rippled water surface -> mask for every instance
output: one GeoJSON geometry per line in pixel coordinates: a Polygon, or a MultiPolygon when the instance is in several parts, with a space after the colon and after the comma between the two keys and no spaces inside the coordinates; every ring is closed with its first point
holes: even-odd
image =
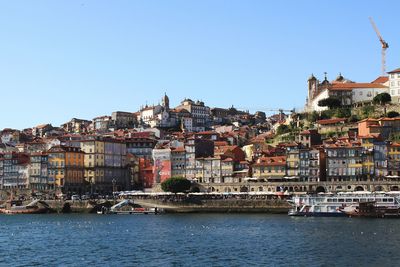
{"type": "Polygon", "coordinates": [[[90,215],[75,214],[71,215],[40,215],[0,216],[0,265],[17,266],[45,265],[50,266],[228,266],[244,266],[248,265],[269,266],[285,265],[294,266],[383,266],[400,264],[400,220],[340,218],[292,218],[285,215],[251,214],[169,214],[157,216],[149,215],[90,215]]]}

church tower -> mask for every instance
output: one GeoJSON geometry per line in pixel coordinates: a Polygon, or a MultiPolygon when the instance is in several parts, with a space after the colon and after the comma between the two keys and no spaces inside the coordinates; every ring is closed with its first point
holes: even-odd
{"type": "Polygon", "coordinates": [[[307,97],[309,104],[317,94],[318,86],[318,82],[314,75],[312,74],[308,80],[308,97],[307,97]]]}
{"type": "Polygon", "coordinates": [[[167,95],[165,94],[167,93],[165,93],[162,99],[162,105],[165,109],[167,112],[169,109],[169,99],[167,95]]]}

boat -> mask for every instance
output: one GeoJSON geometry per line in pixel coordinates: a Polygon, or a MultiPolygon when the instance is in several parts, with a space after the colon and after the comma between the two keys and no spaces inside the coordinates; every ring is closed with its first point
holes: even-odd
{"type": "Polygon", "coordinates": [[[352,205],[345,207],[340,208],[341,212],[350,217],[359,217],[382,218],[400,218],[400,205],[394,206],[378,206],[375,201],[368,201],[366,202],[359,202],[358,204],[352,205]]]}
{"type": "Polygon", "coordinates": [[[104,207],[103,206],[101,210],[97,211],[98,214],[113,214],[126,215],[153,214],[158,214],[162,213],[162,210],[158,209],[157,207],[151,208],[146,208],[139,205],[135,204],[133,200],[127,199],[120,202],[108,209],[104,207]]]}
{"type": "Polygon", "coordinates": [[[20,200],[12,200],[7,202],[6,206],[2,208],[0,208],[0,213],[5,214],[35,214],[48,213],[50,210],[48,204],[40,200],[35,200],[30,203],[26,205],[22,205],[22,201],[20,200]]]}
{"type": "Polygon", "coordinates": [[[385,207],[389,209],[397,208],[400,202],[398,194],[382,193],[360,192],[348,192],[335,194],[329,193],[315,195],[307,195],[293,196],[288,202],[292,207],[287,214],[290,216],[312,216],[335,217],[343,217],[347,216],[346,213],[342,212],[346,207],[354,207],[360,203],[367,202],[375,202],[376,207],[385,207]]]}

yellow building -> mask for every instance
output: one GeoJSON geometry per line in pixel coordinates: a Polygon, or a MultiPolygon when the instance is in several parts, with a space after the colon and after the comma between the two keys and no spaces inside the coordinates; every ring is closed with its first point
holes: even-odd
{"type": "Polygon", "coordinates": [[[363,175],[364,173],[369,181],[374,175],[375,173],[375,167],[374,169],[375,164],[374,159],[374,142],[378,136],[374,135],[369,135],[367,136],[360,136],[359,139],[360,139],[362,148],[363,148],[362,163],[363,175]]]}
{"type": "Polygon", "coordinates": [[[400,143],[391,143],[388,147],[388,176],[392,178],[396,178],[396,179],[400,178],[400,143]]]}
{"type": "Polygon", "coordinates": [[[83,170],[84,166],[84,153],[80,149],[76,147],[60,146],[53,146],[48,152],[48,167],[49,177],[53,179],[54,181],[55,188],[60,190],[64,193],[81,193],[85,192],[84,174],[83,170]]]}
{"type": "Polygon", "coordinates": [[[81,150],[85,152],[84,165],[85,169],[84,170],[84,176],[87,182],[91,184],[101,183],[104,179],[104,170],[103,168],[105,164],[104,161],[104,142],[100,140],[83,140],[79,142],[81,150]]]}
{"type": "Polygon", "coordinates": [[[259,158],[257,162],[253,166],[253,177],[261,180],[262,179],[271,181],[276,180],[282,180],[283,178],[286,174],[286,157],[284,156],[277,156],[275,157],[267,157],[259,158]]]}

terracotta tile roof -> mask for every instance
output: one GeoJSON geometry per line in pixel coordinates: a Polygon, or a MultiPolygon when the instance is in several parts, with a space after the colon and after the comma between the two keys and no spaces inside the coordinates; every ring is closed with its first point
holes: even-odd
{"type": "Polygon", "coordinates": [[[232,151],[238,147],[239,146],[221,146],[219,147],[215,147],[214,152],[214,153],[219,154],[223,154],[227,152],[228,151],[232,151]]]}
{"type": "Polygon", "coordinates": [[[380,76],[373,81],[370,83],[377,84],[382,84],[388,81],[389,79],[389,77],[387,76],[380,76]]]}
{"type": "Polygon", "coordinates": [[[179,146],[181,147],[171,148],[171,152],[185,152],[185,150],[184,146],[179,146]]]}
{"type": "Polygon", "coordinates": [[[400,117],[391,118],[387,118],[383,117],[385,118],[379,118],[378,121],[400,121],[400,117]]]}
{"type": "Polygon", "coordinates": [[[320,120],[316,121],[317,124],[324,125],[335,124],[344,122],[347,120],[344,118],[336,118],[332,119],[328,119],[320,120]]]}
{"type": "Polygon", "coordinates": [[[370,134],[368,135],[362,136],[358,136],[359,139],[368,139],[375,138],[379,138],[380,135],[378,134],[370,134]]]}
{"type": "Polygon", "coordinates": [[[398,68],[389,72],[386,73],[390,74],[395,73],[400,73],[400,68],[398,68]]]}
{"type": "Polygon", "coordinates": [[[255,164],[252,166],[286,166],[286,156],[277,156],[275,157],[265,157],[259,158],[255,164]]]}
{"type": "Polygon", "coordinates": [[[388,87],[381,84],[375,83],[334,83],[336,84],[332,84],[332,86],[328,89],[331,90],[350,90],[360,88],[388,88],[388,87]]]}
{"type": "Polygon", "coordinates": [[[228,144],[228,142],[226,141],[214,141],[214,146],[218,147],[219,146],[227,146],[228,144]]]}

